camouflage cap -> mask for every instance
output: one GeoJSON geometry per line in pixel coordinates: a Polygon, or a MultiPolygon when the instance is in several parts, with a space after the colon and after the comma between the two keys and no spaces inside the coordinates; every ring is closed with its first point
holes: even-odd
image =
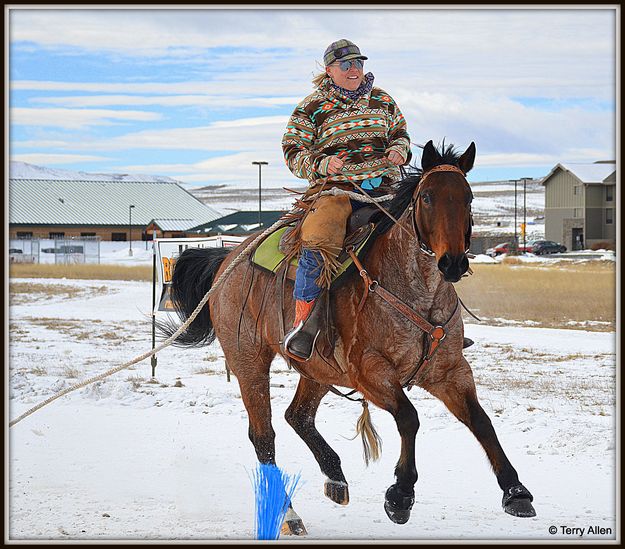
{"type": "Polygon", "coordinates": [[[346,39],[341,39],[330,44],[326,49],[324,53],[324,62],[326,67],[338,60],[362,59],[367,60],[366,56],[362,55],[358,47],[352,42],[346,39]]]}

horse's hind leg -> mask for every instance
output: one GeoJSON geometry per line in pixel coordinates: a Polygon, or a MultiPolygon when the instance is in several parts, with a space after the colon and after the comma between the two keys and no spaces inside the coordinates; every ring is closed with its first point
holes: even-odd
{"type": "MultiPolygon", "coordinates": [[[[268,347],[259,351],[255,349],[250,349],[244,352],[237,350],[236,342],[233,346],[222,345],[227,363],[233,368],[239,384],[242,399],[248,415],[249,421],[248,435],[253,445],[260,463],[275,465],[275,434],[271,422],[271,409],[269,375],[269,369],[275,353],[268,347]]],[[[282,533],[298,535],[303,535],[307,533],[303,523],[290,504],[282,529],[282,533]]]]}
{"type": "Polygon", "coordinates": [[[315,427],[315,417],[320,402],[328,391],[328,387],[307,378],[301,377],[293,400],[285,413],[285,418],[310,449],[318,463],[322,472],[327,476],[324,486],[324,492],[327,497],[336,503],[347,506],[349,500],[348,486],[342,470],[339,456],[328,444],[315,427]]]}
{"type": "Polygon", "coordinates": [[[520,482],[516,471],[503,451],[490,419],[479,403],[471,369],[467,361],[463,358],[456,368],[448,371],[444,381],[427,383],[427,379],[421,384],[423,388],[441,400],[454,415],[471,430],[484,449],[490,462],[500,487],[503,491],[503,499],[502,504],[506,513],[521,517],[533,517],[536,513],[531,503],[533,496],[520,482]]]}

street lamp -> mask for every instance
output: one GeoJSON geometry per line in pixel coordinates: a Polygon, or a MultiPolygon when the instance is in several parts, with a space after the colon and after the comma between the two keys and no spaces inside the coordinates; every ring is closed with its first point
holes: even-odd
{"type": "Polygon", "coordinates": [[[132,205],[129,205],[129,256],[133,256],[132,247],[132,209],[136,206],[132,205]]]}
{"type": "Polygon", "coordinates": [[[264,161],[253,161],[252,164],[254,165],[258,165],[259,171],[259,195],[258,197],[259,201],[258,210],[258,219],[259,229],[262,225],[261,218],[261,169],[263,165],[268,165],[268,162],[264,161]]]}

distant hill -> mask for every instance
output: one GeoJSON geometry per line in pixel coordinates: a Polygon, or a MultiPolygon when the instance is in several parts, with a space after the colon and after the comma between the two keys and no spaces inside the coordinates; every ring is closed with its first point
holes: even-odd
{"type": "Polygon", "coordinates": [[[10,161],[10,179],[39,179],[62,180],[103,181],[141,181],[172,182],[181,183],[171,178],[166,176],[161,176],[138,174],[126,174],[92,173],[51,168],[39,166],[19,161],[10,161]]]}

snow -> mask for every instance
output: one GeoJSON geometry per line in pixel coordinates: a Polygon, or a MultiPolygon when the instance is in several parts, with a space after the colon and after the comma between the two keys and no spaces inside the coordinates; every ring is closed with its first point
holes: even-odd
{"type": "MultiPolygon", "coordinates": [[[[391,523],[383,510],[384,492],[394,481],[393,472],[399,453],[399,436],[389,413],[371,406],[372,418],[384,441],[381,460],[365,468],[359,439],[352,440],[361,406],[331,394],[324,398],[316,418],[319,430],[339,455],[350,487],[350,504],[342,508],[323,496],[324,479],[310,451],[284,420],[284,413],[294,394],[298,377],[278,357],[272,367],[272,401],[278,465],[290,474],[302,473],[293,504],[308,529],[307,540],[555,540],[580,539],[579,535],[561,533],[561,526],[585,528],[583,539],[616,539],[616,429],[615,376],[616,338],[614,333],[537,328],[527,324],[500,327],[472,323],[466,318],[466,335],[477,342],[464,353],[472,365],[481,402],[521,480],[533,494],[537,518],[517,519],[501,511],[501,492],[483,451],[469,431],[448,412],[442,403],[418,388],[407,393],[419,412],[421,426],[417,439],[418,480],[412,517],[405,526],[391,523]],[[589,525],[612,529],[609,535],[587,534],[589,525]],[[554,524],[559,532],[554,536],[547,530],[554,524]]],[[[254,536],[254,503],[251,476],[257,459],[247,436],[247,418],[235,377],[227,383],[222,350],[217,343],[202,349],[165,348],[158,356],[155,379],[148,360],[61,398],[9,429],[8,536],[10,540],[252,540],[254,536]]],[[[66,386],[126,362],[151,348],[150,308],[153,290],[148,282],[53,279],[12,279],[17,282],[41,285],[40,290],[10,304],[9,415],[12,419],[66,386]]],[[[133,245],[133,258],[124,258],[127,247],[102,251],[107,260],[144,262],[143,247],[133,245]]]]}
{"type": "Polygon", "coordinates": [[[141,174],[124,174],[92,173],[80,171],[69,170],[39,166],[20,161],[10,161],[10,179],[36,179],[59,180],[100,181],[139,181],[144,182],[148,181],[163,182],[178,182],[168,176],[160,176],[141,174]]]}

